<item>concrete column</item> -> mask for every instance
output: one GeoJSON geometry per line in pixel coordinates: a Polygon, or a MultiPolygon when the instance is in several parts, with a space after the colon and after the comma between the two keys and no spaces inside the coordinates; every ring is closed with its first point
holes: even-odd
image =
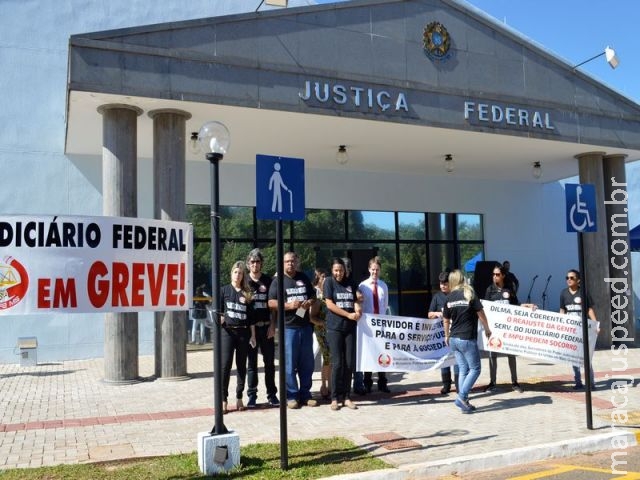
{"type": "MultiPolygon", "coordinates": [[[[612,343],[619,344],[624,343],[628,346],[638,344],[635,321],[631,261],[631,256],[629,247],[628,200],[625,164],[626,155],[622,154],[605,155],[603,165],[605,208],[607,223],[608,245],[607,252],[608,256],[609,278],[606,284],[610,300],[609,307],[610,315],[607,319],[606,334],[612,343]]],[[[605,331],[603,327],[601,335],[605,336],[605,331]]]]}
{"type": "MultiPolygon", "coordinates": [[[[607,222],[604,204],[604,177],[603,164],[604,152],[587,152],[575,156],[579,162],[579,183],[586,183],[595,185],[597,211],[596,215],[597,231],[583,234],[584,256],[584,270],[581,274],[586,284],[588,292],[594,303],[593,307],[597,318],[601,323],[601,333],[598,337],[597,346],[602,347],[610,345],[610,338],[606,324],[609,324],[610,304],[610,297],[604,281],[609,275],[607,222]]],[[[568,268],[579,268],[577,266],[568,268]]]]}
{"type": "MultiPolygon", "coordinates": [[[[103,117],[103,166],[102,170],[103,204],[103,215],[110,216],[137,217],[137,118],[143,111],[135,106],[116,104],[107,104],[99,107],[98,111],[103,117]]],[[[136,383],[139,378],[138,349],[138,313],[106,313],[105,317],[104,330],[104,340],[105,382],[119,384],[136,383]]]]}
{"type": "MultiPolygon", "coordinates": [[[[153,119],[154,165],[154,217],[162,220],[181,221],[186,220],[186,121],[192,116],[188,112],[172,109],[163,109],[149,112],[149,116],[153,119]]],[[[155,360],[155,373],[160,380],[188,380],[186,364],[187,324],[187,312],[168,311],[156,313],[155,321],[156,325],[155,338],[156,353],[155,360]]]]}

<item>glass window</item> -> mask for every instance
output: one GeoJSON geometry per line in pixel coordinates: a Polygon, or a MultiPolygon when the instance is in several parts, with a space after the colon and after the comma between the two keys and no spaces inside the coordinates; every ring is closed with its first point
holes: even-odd
{"type": "Polygon", "coordinates": [[[220,207],[220,235],[224,238],[238,238],[253,239],[253,207],[226,207],[220,207]]]}
{"type": "Polygon", "coordinates": [[[231,277],[230,279],[231,268],[236,261],[245,261],[248,254],[253,247],[252,243],[244,242],[238,242],[231,240],[223,240],[221,243],[221,250],[220,255],[221,259],[220,264],[220,286],[230,283],[231,277]]]}
{"type": "Polygon", "coordinates": [[[398,212],[398,226],[399,230],[398,234],[400,240],[425,240],[425,213],[414,213],[398,212]]]}
{"type": "MultiPolygon", "coordinates": [[[[276,221],[272,220],[257,220],[257,230],[259,239],[271,239],[275,242],[276,234],[276,221]]],[[[288,240],[290,238],[290,234],[291,222],[287,221],[283,221],[283,238],[288,240]]]]}
{"type": "Polygon", "coordinates": [[[395,217],[394,212],[364,211],[349,211],[349,240],[395,240],[395,217]]]}
{"type": "Polygon", "coordinates": [[[465,273],[469,274],[475,271],[476,262],[484,260],[483,245],[481,244],[461,244],[459,247],[459,252],[462,269],[465,273]]]}
{"type": "Polygon", "coordinates": [[[434,241],[453,240],[455,231],[455,214],[441,213],[428,213],[428,235],[430,241],[434,241]]]}
{"type": "Polygon", "coordinates": [[[206,205],[187,205],[186,210],[186,215],[187,221],[193,224],[194,230],[194,239],[211,239],[211,233],[210,206],[206,205]]]}
{"type": "Polygon", "coordinates": [[[438,286],[438,276],[441,271],[457,268],[455,244],[451,243],[431,243],[429,246],[429,256],[430,276],[433,285],[438,286]]]}
{"type": "Polygon", "coordinates": [[[400,256],[400,283],[402,295],[402,299],[400,303],[400,311],[399,315],[408,316],[425,317],[428,306],[427,301],[428,288],[427,283],[427,263],[426,246],[423,244],[405,244],[399,246],[400,256]]]}
{"type": "Polygon", "coordinates": [[[482,216],[478,214],[457,214],[458,240],[471,240],[480,241],[483,239],[482,222],[482,216]]]}
{"type": "Polygon", "coordinates": [[[294,223],[294,235],[295,239],[326,239],[345,240],[345,224],[343,211],[329,210],[321,210],[307,209],[305,213],[305,220],[294,223]]]}

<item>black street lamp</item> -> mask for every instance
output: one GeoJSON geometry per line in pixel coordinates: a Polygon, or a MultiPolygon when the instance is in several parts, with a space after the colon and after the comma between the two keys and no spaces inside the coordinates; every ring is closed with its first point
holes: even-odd
{"type": "Polygon", "coordinates": [[[211,249],[212,271],[212,298],[210,311],[213,337],[214,401],[215,423],[211,435],[219,435],[229,433],[223,422],[222,397],[221,340],[221,328],[219,315],[220,297],[220,237],[219,222],[220,218],[219,211],[219,163],[228,150],[230,139],[229,131],[221,122],[211,121],[204,124],[198,132],[198,141],[202,150],[206,153],[206,157],[210,164],[211,202],[211,249]]]}

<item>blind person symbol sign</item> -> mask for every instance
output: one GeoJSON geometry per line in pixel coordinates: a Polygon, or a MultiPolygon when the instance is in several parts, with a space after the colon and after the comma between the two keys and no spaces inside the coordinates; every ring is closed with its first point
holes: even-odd
{"type": "Polygon", "coordinates": [[[257,218],[261,220],[303,220],[305,213],[305,196],[304,163],[303,159],[264,155],[258,154],[256,158],[256,210],[257,218]]]}

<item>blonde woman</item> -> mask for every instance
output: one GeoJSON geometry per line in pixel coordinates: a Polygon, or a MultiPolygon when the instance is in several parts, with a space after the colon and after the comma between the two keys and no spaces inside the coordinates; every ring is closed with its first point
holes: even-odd
{"type": "Polygon", "coordinates": [[[221,345],[223,392],[223,413],[228,413],[228,404],[227,400],[231,369],[235,352],[235,357],[237,373],[236,400],[237,410],[242,411],[245,407],[242,399],[245,385],[248,351],[256,345],[255,332],[255,326],[251,324],[249,311],[251,307],[252,297],[246,281],[245,272],[245,262],[239,261],[234,263],[231,272],[231,283],[222,287],[220,294],[220,311],[224,312],[221,322],[221,345]]]}
{"type": "Polygon", "coordinates": [[[450,291],[443,310],[443,320],[446,343],[454,354],[459,368],[459,382],[460,390],[454,403],[466,414],[474,412],[475,407],[469,403],[468,398],[469,393],[480,375],[481,369],[480,353],[477,344],[478,319],[482,323],[487,339],[492,335],[481,303],[471,286],[467,285],[464,276],[460,270],[454,270],[449,275],[449,285],[450,291]]]}

